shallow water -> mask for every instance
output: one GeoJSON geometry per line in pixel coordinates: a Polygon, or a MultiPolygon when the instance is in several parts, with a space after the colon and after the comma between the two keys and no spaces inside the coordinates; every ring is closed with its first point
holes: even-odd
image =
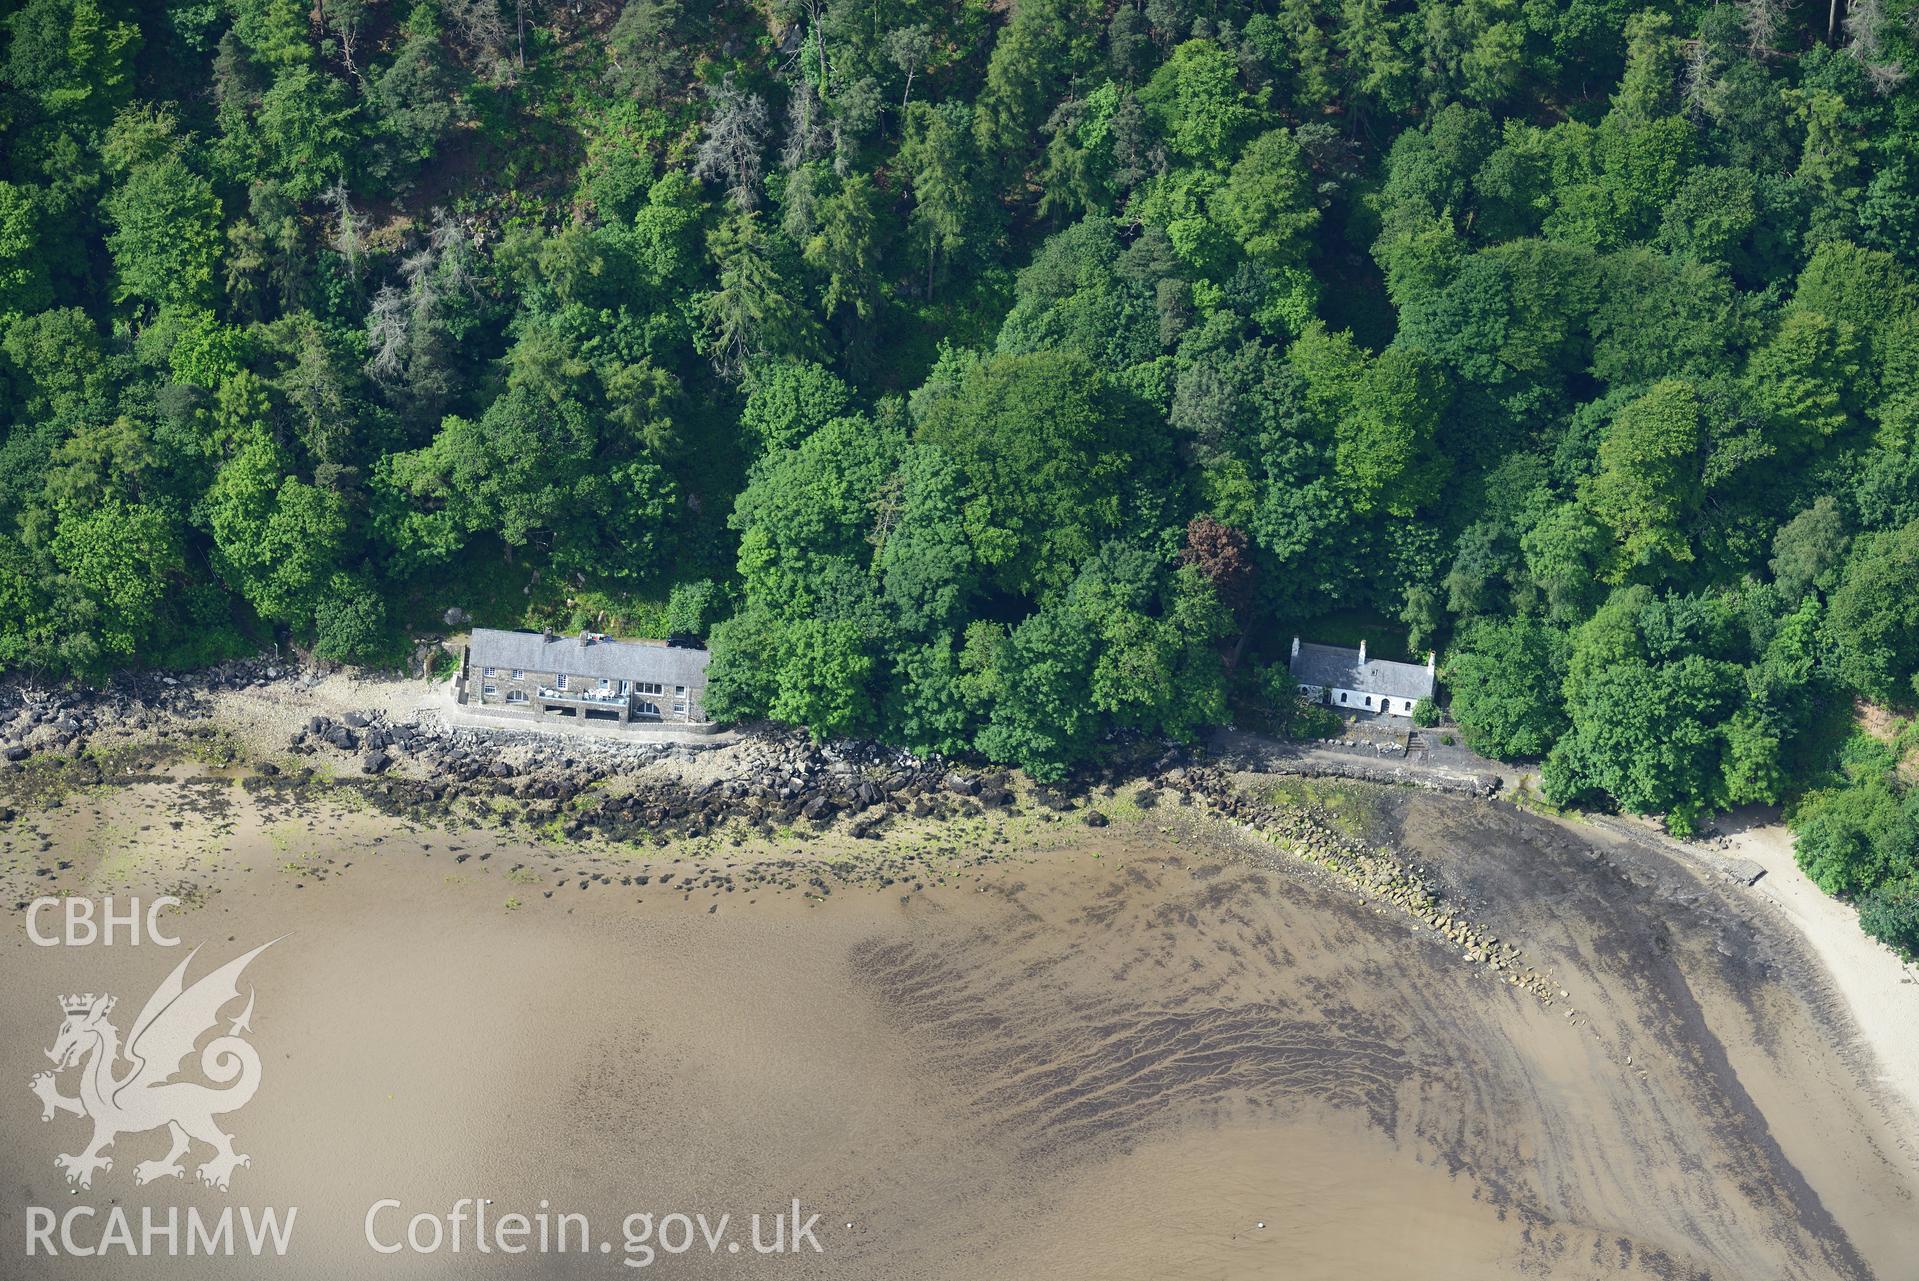
{"type": "Polygon", "coordinates": [[[1498,984],[1402,918],[1303,868],[1160,813],[1095,832],[1018,835],[1011,856],[918,892],[843,883],[824,898],[770,888],[684,891],[577,880],[584,869],[635,869],[608,851],[560,850],[492,832],[424,829],[323,799],[295,802],[208,780],[151,782],[97,791],[16,821],[0,845],[8,905],[54,888],[89,895],[186,891],[196,904],[168,921],[197,956],[192,975],[283,934],[246,972],[263,1075],[257,1098],[222,1121],[251,1159],[224,1193],[176,1179],[135,1187],[132,1166],[165,1151],[165,1133],[125,1134],[89,1190],[74,1192],[52,1162],[85,1140],[75,1116],[43,1124],[26,1084],[57,1032],[60,992],[116,992],[121,1031],[186,948],[31,946],[19,911],[7,918],[0,1079],[19,1083],[0,1120],[6,1276],[795,1276],[893,1278],[1910,1277],[1919,1251],[1912,1135],[1863,1092],[1816,974],[1789,948],[1756,937],[1734,898],[1645,852],[1592,847],[1510,811],[1422,796],[1369,794],[1376,823],[1568,992],[1553,1008],[1498,984]],[[24,1257],[29,1208],[299,1207],[286,1257],[261,1260],[24,1257]],[[402,1238],[408,1217],[484,1196],[492,1214],[584,1213],[595,1249],[511,1255],[462,1252],[379,1254],[366,1241],[369,1206],[383,1244],[402,1238]],[[726,1236],[671,1255],[627,1243],[621,1221],[635,1212],[731,1215],[726,1236]],[[800,1201],[822,1252],[761,1258],[748,1224],[800,1201]]]}

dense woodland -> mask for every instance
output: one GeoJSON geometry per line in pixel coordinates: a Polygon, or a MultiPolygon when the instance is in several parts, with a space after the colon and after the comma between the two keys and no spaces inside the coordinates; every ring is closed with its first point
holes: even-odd
{"type": "Polygon", "coordinates": [[[1884,938],[1919,949],[1919,741],[1907,715],[1919,692],[1919,3],[1907,0],[1650,4],[1624,0],[791,0],[707,6],[671,0],[33,0],[8,5],[0,115],[0,666],[38,680],[209,661],[279,643],[350,663],[394,662],[407,637],[459,608],[478,621],[709,637],[713,710],[1061,772],[1125,734],[1186,736],[1229,719],[1295,733],[1310,725],[1283,672],[1292,633],[1413,656],[1437,647],[1460,733],[1487,754],[1542,758],[1546,799],[1662,814],[1677,832],[1746,802],[1787,803],[1808,869],[1884,938]]]}

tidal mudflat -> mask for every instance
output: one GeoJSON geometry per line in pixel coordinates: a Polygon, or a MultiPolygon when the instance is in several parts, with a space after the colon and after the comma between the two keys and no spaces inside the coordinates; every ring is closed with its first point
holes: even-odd
{"type": "Polygon", "coordinates": [[[1877,1093],[1816,966],[1724,888],[1650,850],[1577,834],[1506,807],[1403,790],[1339,788],[1328,820],[1388,843],[1555,986],[1551,1006],[1469,961],[1428,926],[1188,807],[1117,812],[1109,828],[993,817],[972,829],[902,827],[862,846],[808,843],[825,885],[704,874],[796,850],[712,842],[640,849],[393,816],[327,788],[291,796],[193,768],[82,792],[13,819],[0,850],[7,907],[46,893],[187,898],[167,924],[210,965],[280,937],[247,971],[263,1084],[227,1125],[251,1160],[225,1194],[179,1179],[134,1186],[132,1165],[165,1149],[163,1134],[125,1135],[114,1168],[76,1196],[52,1161],[82,1139],[76,1117],[43,1124],[27,1079],[45,1068],[65,992],[115,992],[128,1019],[186,949],[34,947],[13,909],[2,955],[0,1076],[18,1095],[0,1114],[9,1277],[610,1277],[634,1273],[619,1230],[627,1214],[817,1212],[821,1252],[779,1257],[694,1246],[650,1263],[666,1275],[882,1278],[1911,1278],[1919,1264],[1919,1148],[1900,1103],[1877,1093]],[[21,1258],[22,1206],[299,1206],[285,1259],[21,1258]],[[579,1212],[611,1249],[544,1255],[377,1253],[365,1241],[369,1206],[399,1201],[378,1234],[401,1237],[406,1216],[484,1197],[503,1213],[579,1212]],[[920,841],[928,852],[917,887],[861,874],[871,850],[920,841]]]}

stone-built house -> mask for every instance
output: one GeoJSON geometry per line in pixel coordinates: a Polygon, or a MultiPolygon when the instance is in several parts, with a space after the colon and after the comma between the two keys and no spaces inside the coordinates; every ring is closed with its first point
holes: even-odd
{"type": "Polygon", "coordinates": [[[623,726],[653,723],[706,725],[703,701],[708,653],[703,649],[660,642],[617,640],[590,631],[574,635],[475,628],[466,647],[456,686],[456,699],[461,705],[491,713],[523,715],[532,720],[602,721],[623,726]]]}
{"type": "Polygon", "coordinates": [[[1357,649],[1303,642],[1294,636],[1289,669],[1300,694],[1335,708],[1409,717],[1419,699],[1433,698],[1436,686],[1434,655],[1423,665],[1368,658],[1364,639],[1357,649]]]}

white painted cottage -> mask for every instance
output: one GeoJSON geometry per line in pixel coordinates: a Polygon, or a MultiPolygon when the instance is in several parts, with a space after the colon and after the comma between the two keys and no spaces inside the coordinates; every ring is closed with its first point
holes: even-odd
{"type": "Polygon", "coordinates": [[[1434,654],[1423,665],[1368,658],[1364,639],[1357,649],[1307,643],[1294,636],[1289,670],[1301,694],[1335,708],[1409,717],[1418,701],[1433,697],[1436,687],[1434,654]]]}

